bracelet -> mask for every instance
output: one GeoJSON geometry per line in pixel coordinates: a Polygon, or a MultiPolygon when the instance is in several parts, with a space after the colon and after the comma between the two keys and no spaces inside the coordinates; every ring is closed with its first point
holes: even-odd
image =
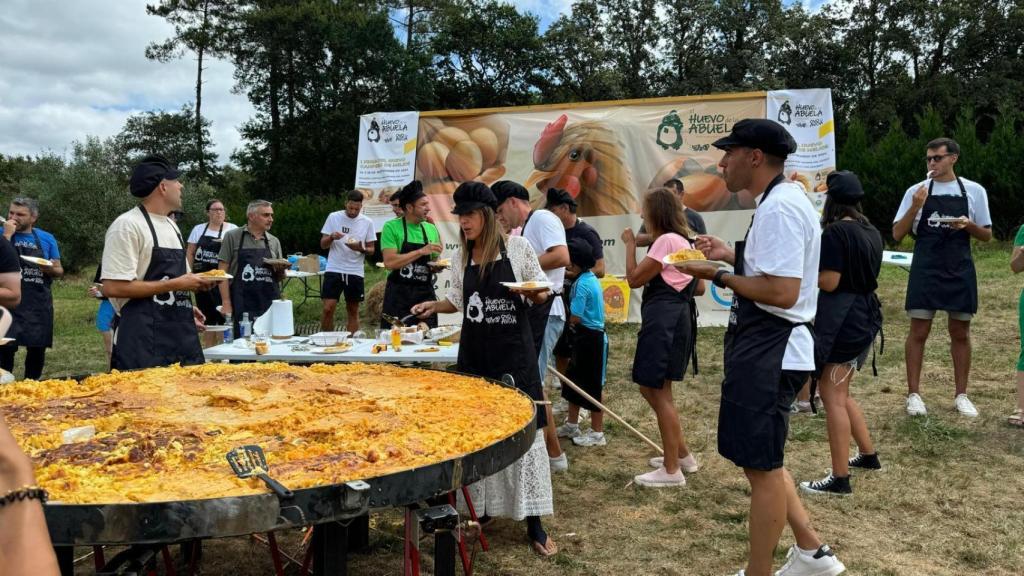
{"type": "Polygon", "coordinates": [[[44,489],[37,486],[25,486],[21,488],[9,491],[0,499],[0,508],[13,503],[22,501],[35,499],[45,504],[49,498],[48,492],[44,489]]]}
{"type": "Polygon", "coordinates": [[[712,282],[715,286],[722,288],[726,288],[723,278],[726,274],[730,274],[730,272],[725,270],[718,270],[713,277],[712,282]]]}

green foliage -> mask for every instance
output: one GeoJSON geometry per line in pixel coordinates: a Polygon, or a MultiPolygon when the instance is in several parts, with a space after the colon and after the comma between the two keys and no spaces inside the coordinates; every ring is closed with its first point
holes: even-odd
{"type": "Polygon", "coordinates": [[[121,165],[119,171],[126,175],[130,173],[132,167],[143,157],[149,154],[161,154],[177,164],[184,173],[193,178],[216,176],[212,168],[218,158],[213,150],[209,134],[210,120],[202,119],[203,148],[197,147],[197,141],[194,136],[195,113],[191,105],[186,104],[179,112],[150,111],[130,116],[119,134],[115,136],[112,143],[115,148],[116,159],[121,165]],[[204,173],[200,166],[207,166],[204,173]]]}

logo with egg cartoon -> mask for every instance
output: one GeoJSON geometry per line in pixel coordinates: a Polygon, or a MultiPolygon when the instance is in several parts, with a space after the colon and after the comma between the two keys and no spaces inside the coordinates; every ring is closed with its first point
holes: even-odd
{"type": "Polygon", "coordinates": [[[381,133],[380,126],[376,119],[372,119],[369,129],[367,131],[367,141],[376,143],[380,141],[381,137],[381,133]]]}
{"type": "Polygon", "coordinates": [[[661,146],[665,151],[671,148],[674,150],[679,150],[683,143],[682,130],[683,132],[683,124],[678,115],[676,110],[672,110],[669,114],[663,117],[658,127],[657,144],[661,146]]]}
{"type": "Polygon", "coordinates": [[[470,297],[466,311],[466,316],[469,321],[476,323],[481,323],[484,318],[484,304],[478,292],[474,292],[470,297]]]}
{"type": "Polygon", "coordinates": [[[781,124],[790,125],[792,121],[792,109],[789,100],[786,100],[780,107],[777,117],[777,121],[781,124]]]}

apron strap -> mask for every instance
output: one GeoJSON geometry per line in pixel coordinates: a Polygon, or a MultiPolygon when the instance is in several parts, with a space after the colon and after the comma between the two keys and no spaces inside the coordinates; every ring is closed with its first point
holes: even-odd
{"type": "Polygon", "coordinates": [[[160,248],[159,242],[155,230],[155,228],[149,215],[147,211],[141,203],[138,207],[142,213],[147,224],[151,232],[155,250],[156,249],[160,248]]]}

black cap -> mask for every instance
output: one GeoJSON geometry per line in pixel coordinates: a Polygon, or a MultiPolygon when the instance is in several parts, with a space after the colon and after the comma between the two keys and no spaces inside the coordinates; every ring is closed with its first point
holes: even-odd
{"type": "Polygon", "coordinates": [[[546,206],[550,208],[555,206],[566,205],[576,209],[577,205],[576,201],[569,192],[563,189],[549,188],[546,194],[546,206]]]}
{"type": "Polygon", "coordinates": [[[147,197],[159,185],[162,180],[175,180],[179,178],[180,173],[176,166],[161,155],[147,155],[134,169],[130,181],[130,191],[133,196],[141,198],[147,197]]]}
{"type": "Polygon", "coordinates": [[[422,181],[414,180],[403,187],[396,195],[401,207],[415,202],[426,195],[423,191],[422,181]]]}
{"type": "Polygon", "coordinates": [[[492,210],[497,208],[498,203],[493,192],[487,185],[480,182],[472,181],[468,181],[459,185],[454,192],[453,197],[455,204],[452,213],[458,215],[466,214],[474,210],[489,206],[492,210]]]}
{"type": "Polygon", "coordinates": [[[726,150],[733,147],[746,147],[760,150],[765,153],[784,159],[797,150],[797,145],[794,139],[784,127],[774,121],[766,119],[745,119],[735,123],[729,135],[714,142],[713,146],[720,149],[726,150]]]}
{"type": "Polygon", "coordinates": [[[597,263],[591,245],[585,240],[579,237],[575,237],[567,242],[568,251],[571,263],[584,270],[590,270],[597,263]]]}
{"type": "Polygon", "coordinates": [[[861,201],[864,196],[864,192],[858,177],[855,173],[848,171],[837,171],[829,174],[826,179],[828,197],[833,201],[839,204],[848,205],[855,205],[861,201]]]}
{"type": "Polygon", "coordinates": [[[509,198],[518,198],[526,201],[530,201],[530,195],[526,188],[515,182],[507,180],[502,180],[491,185],[491,189],[498,205],[500,205],[509,198]]]}

